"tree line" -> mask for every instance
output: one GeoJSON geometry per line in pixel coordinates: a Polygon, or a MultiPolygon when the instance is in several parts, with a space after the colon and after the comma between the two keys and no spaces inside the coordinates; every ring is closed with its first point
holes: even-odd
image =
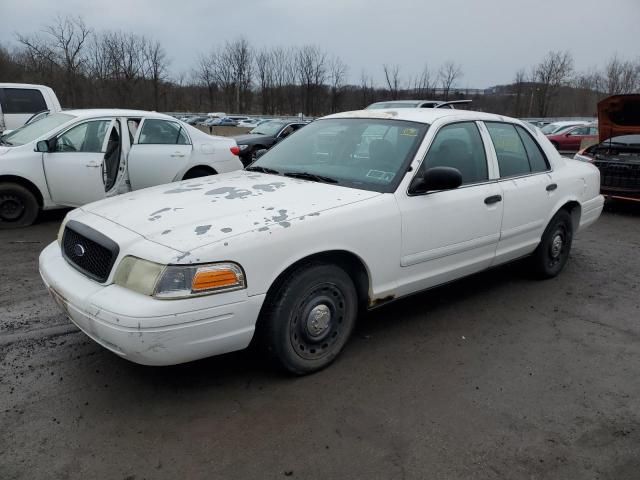
{"type": "Polygon", "coordinates": [[[53,87],[65,108],[106,107],[142,108],[163,111],[224,112],[282,115],[304,114],[314,116],[345,110],[359,109],[375,101],[405,99],[473,99],[470,108],[522,117],[536,117],[595,114],[597,101],[609,94],[640,92],[640,60],[628,60],[614,56],[602,66],[583,72],[575,70],[573,56],[567,51],[549,52],[540,62],[527,69],[518,70],[512,83],[481,91],[459,88],[464,75],[462,66],[450,60],[434,69],[426,63],[417,75],[405,74],[399,65],[383,64],[381,68],[383,83],[377,85],[372,74],[362,70],[356,83],[348,80],[355,77],[342,59],[315,45],[283,47],[256,47],[242,37],[226,42],[198,55],[196,63],[190,71],[171,75],[168,55],[159,41],[135,33],[118,31],[94,31],[80,17],[60,16],[36,33],[28,34],[18,33],[12,47],[0,45],[0,82],[42,83],[53,87]]]}

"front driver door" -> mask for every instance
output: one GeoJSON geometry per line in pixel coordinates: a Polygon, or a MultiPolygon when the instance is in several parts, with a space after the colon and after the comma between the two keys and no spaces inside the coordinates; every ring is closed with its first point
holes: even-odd
{"type": "Polygon", "coordinates": [[[399,190],[396,194],[402,217],[402,228],[401,267],[403,280],[399,290],[400,295],[431,287],[487,268],[492,262],[498,241],[503,210],[502,191],[488,162],[486,150],[478,125],[474,122],[459,122],[443,126],[437,133],[420,167],[418,174],[429,168],[440,166],[452,167],[461,171],[463,184],[454,190],[436,191],[418,195],[399,190]]]}
{"type": "Polygon", "coordinates": [[[106,146],[107,136],[114,119],[98,119],[84,122],[71,127],[57,137],[51,151],[43,154],[43,162],[47,182],[52,199],[58,204],[72,206],[80,206],[104,198],[105,192],[102,170],[106,146]]]}
{"type": "Polygon", "coordinates": [[[189,164],[192,150],[191,142],[184,128],[179,123],[162,119],[145,119],[138,131],[135,141],[130,150],[128,157],[128,171],[132,189],[134,190],[172,182],[178,173],[183,172],[189,164]]]}

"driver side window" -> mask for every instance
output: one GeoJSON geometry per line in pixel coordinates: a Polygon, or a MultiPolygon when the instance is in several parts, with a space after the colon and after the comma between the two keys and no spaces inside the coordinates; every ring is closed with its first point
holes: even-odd
{"type": "Polygon", "coordinates": [[[55,152],[71,152],[100,153],[102,152],[104,142],[111,120],[99,120],[87,122],[77,125],[58,137],[56,143],[55,152]]]}
{"type": "Polygon", "coordinates": [[[421,167],[422,172],[430,168],[442,166],[456,168],[462,174],[462,184],[470,184],[488,180],[488,169],[484,145],[477,126],[474,122],[461,122],[445,126],[439,130],[428,151],[421,167]]]}

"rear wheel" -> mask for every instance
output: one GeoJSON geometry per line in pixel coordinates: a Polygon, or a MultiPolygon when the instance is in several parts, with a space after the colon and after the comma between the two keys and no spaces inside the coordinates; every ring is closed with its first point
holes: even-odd
{"type": "Polygon", "coordinates": [[[184,175],[183,180],[185,180],[202,177],[216,174],[216,172],[210,169],[203,167],[195,167],[190,170],[184,175]]]}
{"type": "Polygon", "coordinates": [[[573,238],[573,228],[572,219],[570,213],[565,210],[560,210],[552,219],[545,230],[540,243],[531,258],[532,266],[538,277],[543,278],[552,278],[559,274],[568,260],[573,238]]]}
{"type": "Polygon", "coordinates": [[[309,264],[292,272],[268,301],[260,321],[260,340],[274,359],[287,371],[300,375],[312,373],[328,366],[338,355],[346,343],[354,327],[357,315],[358,298],[353,282],[346,272],[337,266],[325,264],[309,264]]]}
{"type": "Polygon", "coordinates": [[[39,211],[39,206],[36,198],[31,191],[21,185],[13,183],[0,183],[0,229],[6,229],[23,227],[31,225],[37,218],[39,211]]]}

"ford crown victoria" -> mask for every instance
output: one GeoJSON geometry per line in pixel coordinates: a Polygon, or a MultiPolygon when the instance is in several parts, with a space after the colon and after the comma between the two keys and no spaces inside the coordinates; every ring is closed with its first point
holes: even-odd
{"type": "Polygon", "coordinates": [[[345,346],[360,311],[526,256],[532,269],[541,277],[557,276],[567,262],[574,235],[597,220],[603,207],[598,169],[588,163],[562,158],[541,132],[517,120],[489,114],[448,109],[401,109],[348,112],[319,119],[275,146],[244,171],[157,187],[90,204],[69,213],[60,228],[59,238],[40,254],[40,273],[56,301],[76,325],[99,344],[126,359],[148,365],[176,364],[244,348],[254,341],[286,369],[297,374],[311,373],[330,364],[345,346]]]}

